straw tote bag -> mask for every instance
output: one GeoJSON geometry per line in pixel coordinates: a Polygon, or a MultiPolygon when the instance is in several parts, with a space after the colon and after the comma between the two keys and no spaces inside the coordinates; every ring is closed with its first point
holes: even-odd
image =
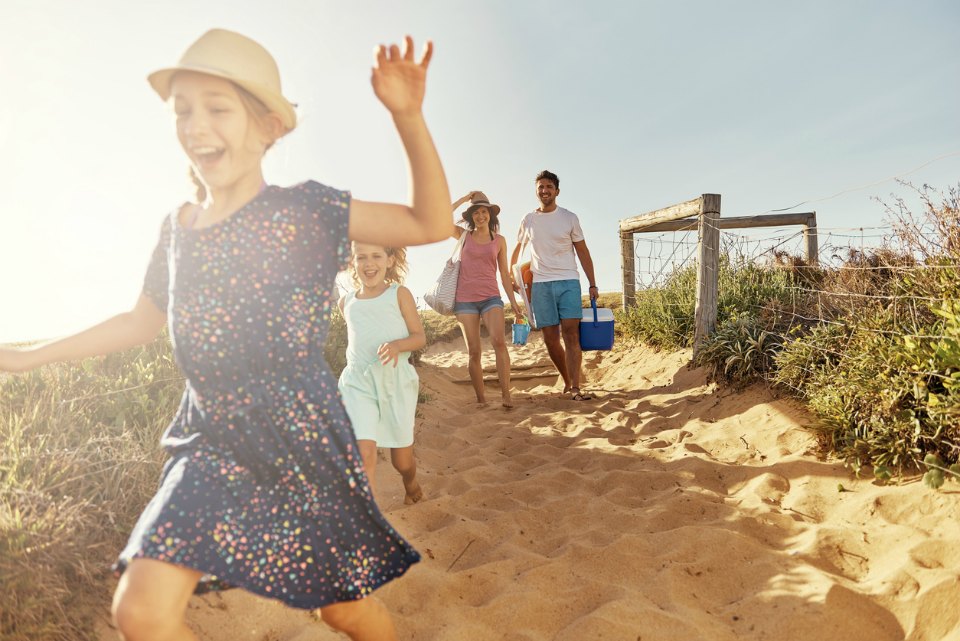
{"type": "Polygon", "coordinates": [[[463,231],[450,257],[446,262],[439,276],[433,285],[424,295],[425,302],[434,310],[443,315],[453,315],[458,278],[459,274],[461,253],[468,231],[463,231]]]}

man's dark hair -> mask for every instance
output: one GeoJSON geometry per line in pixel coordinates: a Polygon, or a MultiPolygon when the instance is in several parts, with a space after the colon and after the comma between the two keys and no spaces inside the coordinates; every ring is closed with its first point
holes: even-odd
{"type": "Polygon", "coordinates": [[[551,180],[554,184],[555,188],[559,189],[559,179],[557,175],[552,172],[548,170],[543,170],[536,176],[535,183],[541,180],[551,180]]]}

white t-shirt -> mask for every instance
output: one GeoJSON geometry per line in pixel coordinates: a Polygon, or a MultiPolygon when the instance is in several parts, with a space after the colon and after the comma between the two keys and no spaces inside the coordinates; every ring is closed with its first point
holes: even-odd
{"type": "Polygon", "coordinates": [[[527,214],[521,222],[517,243],[523,244],[525,240],[531,248],[531,270],[534,276],[534,282],[544,282],[564,280],[580,280],[573,243],[584,240],[584,236],[577,216],[568,210],[559,206],[551,212],[534,211],[527,214]]]}

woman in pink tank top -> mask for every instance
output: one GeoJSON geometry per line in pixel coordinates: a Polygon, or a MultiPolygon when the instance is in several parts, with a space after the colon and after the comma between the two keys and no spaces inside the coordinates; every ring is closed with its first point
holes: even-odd
{"type": "Polygon", "coordinates": [[[490,203],[482,192],[473,191],[452,204],[453,211],[469,200],[472,204],[461,214],[467,229],[454,224],[453,236],[459,239],[463,234],[467,234],[463,244],[454,311],[467,345],[469,360],[469,373],[478,404],[486,404],[481,358],[480,321],[486,326],[495,355],[503,407],[513,408],[510,384],[510,361],[505,339],[504,308],[497,279],[498,273],[503,289],[507,294],[515,317],[521,318],[508,270],[507,249],[505,238],[498,234],[500,206],[490,203]]]}

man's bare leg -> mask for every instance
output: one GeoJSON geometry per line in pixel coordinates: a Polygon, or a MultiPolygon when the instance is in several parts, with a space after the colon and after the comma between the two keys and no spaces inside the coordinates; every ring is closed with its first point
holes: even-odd
{"type": "Polygon", "coordinates": [[[568,374],[567,363],[567,356],[561,341],[561,325],[554,325],[541,328],[543,338],[547,348],[549,356],[557,369],[564,382],[564,394],[568,393],[571,389],[570,379],[568,374]]]}
{"type": "Polygon", "coordinates": [[[582,351],[580,346],[579,331],[580,319],[561,319],[561,329],[562,337],[565,348],[566,364],[570,382],[567,391],[573,393],[573,400],[588,400],[590,397],[580,393],[581,377],[582,351]]]}

